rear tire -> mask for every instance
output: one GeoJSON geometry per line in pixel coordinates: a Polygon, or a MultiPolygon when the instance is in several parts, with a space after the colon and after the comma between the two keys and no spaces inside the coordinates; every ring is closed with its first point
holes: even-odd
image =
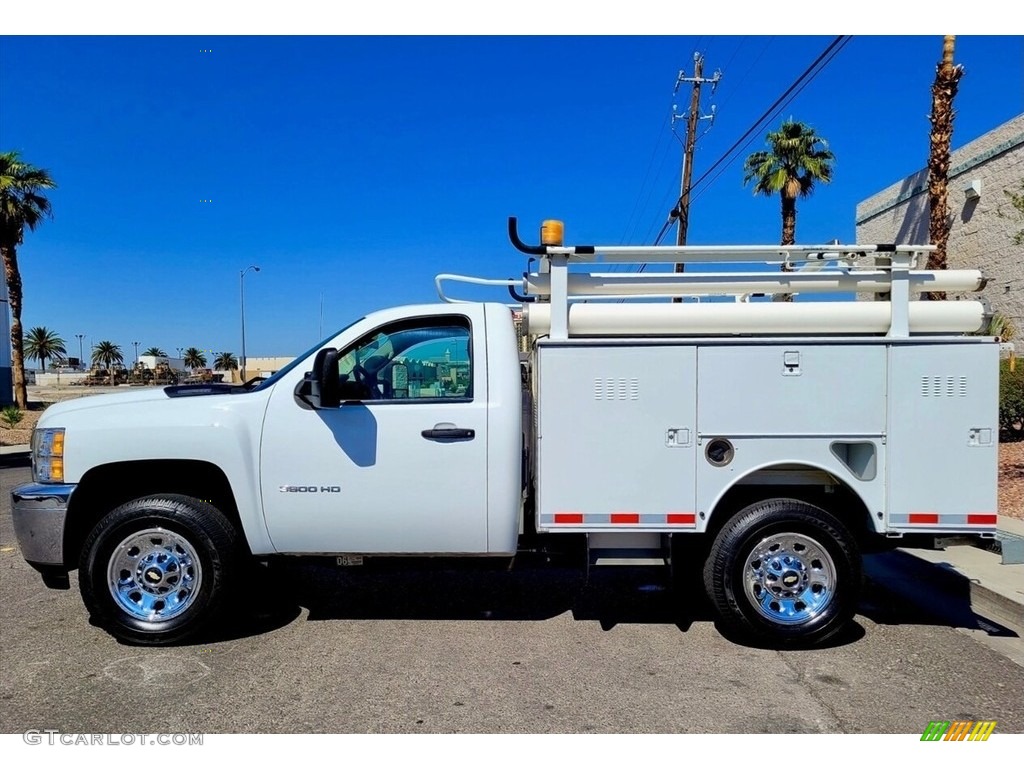
{"type": "Polygon", "coordinates": [[[724,626],[749,639],[774,646],[807,646],[823,643],[850,623],[858,605],[861,581],[860,557],[853,535],[835,516],[820,508],[796,499],[773,499],[752,504],[730,519],[716,537],[704,567],[704,587],[724,626]]]}
{"type": "Polygon", "coordinates": [[[161,495],[137,499],[123,504],[104,517],[89,534],[82,548],[79,579],[83,599],[93,619],[120,640],[143,645],[164,645],[182,642],[208,627],[221,610],[230,580],[239,565],[239,538],[237,530],[216,507],[195,498],[179,495],[161,495]]]}

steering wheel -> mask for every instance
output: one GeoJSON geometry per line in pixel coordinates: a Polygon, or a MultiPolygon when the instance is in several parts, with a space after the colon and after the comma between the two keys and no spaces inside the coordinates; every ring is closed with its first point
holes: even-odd
{"type": "Polygon", "coordinates": [[[369,399],[381,399],[381,394],[376,384],[376,377],[372,375],[360,364],[356,363],[352,369],[352,374],[356,382],[366,387],[369,394],[369,399]]]}

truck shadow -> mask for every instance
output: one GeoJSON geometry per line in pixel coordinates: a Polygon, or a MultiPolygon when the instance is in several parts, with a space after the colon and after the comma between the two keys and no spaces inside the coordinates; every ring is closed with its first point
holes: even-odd
{"type": "Polygon", "coordinates": [[[31,463],[30,457],[26,454],[0,454],[0,469],[17,468],[31,468],[31,463]]]}
{"type": "MultiPolygon", "coordinates": [[[[226,642],[276,631],[302,617],[309,621],[545,621],[569,612],[576,621],[597,623],[605,632],[629,624],[661,624],[687,633],[695,623],[714,624],[716,631],[730,643],[751,648],[778,648],[737,635],[718,621],[704,594],[699,567],[675,574],[673,584],[666,569],[615,567],[587,571],[582,556],[520,554],[513,563],[440,558],[368,560],[364,567],[338,567],[332,558],[284,558],[257,569],[250,582],[251,592],[260,598],[234,614],[232,620],[193,641],[197,644],[226,642]]],[[[981,630],[994,637],[1018,637],[1016,632],[974,612],[971,606],[971,585],[966,579],[949,577],[936,584],[933,571],[909,572],[907,563],[921,569],[920,563],[901,551],[865,557],[865,582],[857,617],[873,624],[943,626],[981,630]]],[[[814,649],[855,644],[867,635],[862,621],[853,620],[844,631],[814,649]]],[[[801,646],[787,646],[786,650],[799,651],[801,646]]]]}
{"type": "Polygon", "coordinates": [[[980,630],[993,637],[1019,637],[1017,632],[975,611],[971,580],[944,565],[927,563],[905,551],[896,550],[889,552],[867,555],[864,562],[865,584],[859,612],[880,625],[920,624],[980,630]]]}
{"type": "MultiPolygon", "coordinates": [[[[273,631],[293,621],[306,609],[306,620],[543,621],[569,612],[575,620],[597,622],[605,632],[627,624],[658,624],[674,626],[685,634],[697,622],[713,623],[726,640],[747,647],[767,647],[734,635],[716,621],[714,612],[704,596],[699,572],[678,574],[674,589],[667,578],[667,570],[619,567],[588,572],[584,564],[521,554],[514,563],[501,566],[485,562],[467,566],[465,562],[440,559],[367,561],[367,565],[353,568],[336,567],[332,560],[288,560],[272,562],[261,574],[260,607],[202,642],[218,642],[273,631]]],[[[856,621],[823,647],[844,645],[859,641],[866,633],[856,621]]]]}

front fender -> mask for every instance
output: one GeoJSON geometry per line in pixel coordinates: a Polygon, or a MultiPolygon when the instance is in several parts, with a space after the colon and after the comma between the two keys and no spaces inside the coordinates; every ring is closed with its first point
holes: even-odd
{"type": "Polygon", "coordinates": [[[271,390],[252,392],[171,398],[157,389],[144,398],[120,395],[88,397],[52,406],[40,421],[39,427],[61,427],[65,428],[64,459],[64,482],[77,484],[92,470],[110,465],[150,461],[192,461],[210,464],[220,469],[226,477],[237,505],[241,526],[253,554],[274,552],[265,524],[259,485],[259,449],[264,415],[271,390]]]}

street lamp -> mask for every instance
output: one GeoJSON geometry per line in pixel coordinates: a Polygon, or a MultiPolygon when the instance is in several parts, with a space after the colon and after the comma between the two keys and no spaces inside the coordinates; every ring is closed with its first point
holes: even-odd
{"type": "Polygon", "coordinates": [[[240,363],[241,371],[241,382],[244,384],[246,380],[246,360],[245,337],[244,291],[244,277],[247,272],[251,270],[259,273],[260,267],[255,265],[251,265],[245,269],[240,271],[240,299],[241,321],[241,359],[240,363]]]}
{"type": "Polygon", "coordinates": [[[79,342],[80,353],[79,358],[79,367],[80,369],[84,367],[83,354],[83,342],[84,334],[75,334],[79,342]]]}

